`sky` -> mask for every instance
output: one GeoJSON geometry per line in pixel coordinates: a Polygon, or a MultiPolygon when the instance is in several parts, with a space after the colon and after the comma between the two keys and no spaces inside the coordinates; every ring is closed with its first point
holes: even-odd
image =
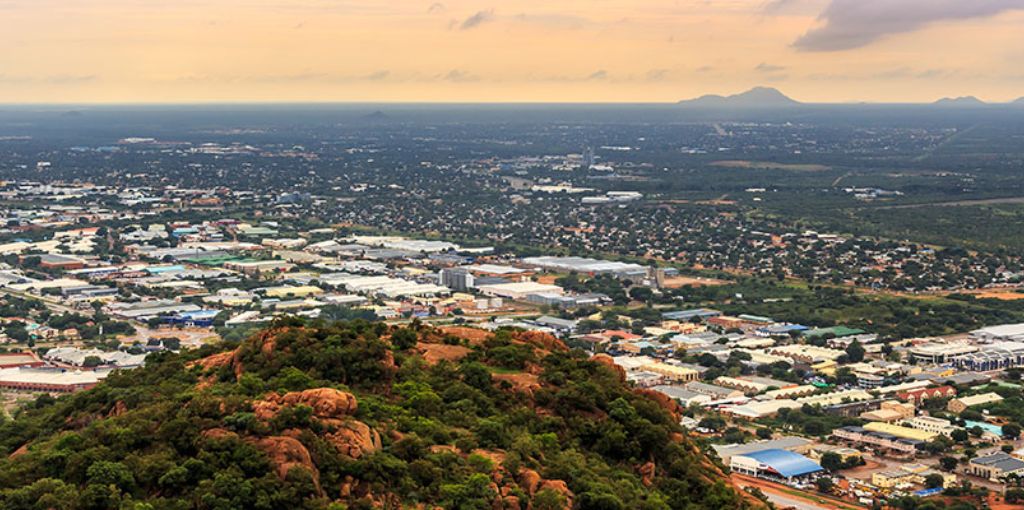
{"type": "Polygon", "coordinates": [[[1008,101],[1024,96],[1024,0],[241,0],[0,0],[0,103],[279,102],[671,102],[708,93],[733,94],[755,86],[772,86],[799,100],[815,102],[926,102],[949,96],[975,95],[987,101],[1008,101]]]}

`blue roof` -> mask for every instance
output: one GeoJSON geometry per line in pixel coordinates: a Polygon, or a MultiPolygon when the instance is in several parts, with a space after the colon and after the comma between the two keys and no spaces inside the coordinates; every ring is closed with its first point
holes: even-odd
{"type": "Polygon", "coordinates": [[[766,465],[772,470],[787,478],[795,477],[809,474],[824,470],[821,466],[802,455],[787,450],[777,449],[769,449],[748,453],[742,456],[752,458],[766,465]]]}

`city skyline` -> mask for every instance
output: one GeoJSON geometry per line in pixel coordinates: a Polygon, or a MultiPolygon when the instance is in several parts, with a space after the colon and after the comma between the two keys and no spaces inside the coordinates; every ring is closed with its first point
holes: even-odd
{"type": "Polygon", "coordinates": [[[761,85],[776,87],[802,102],[930,102],[943,97],[974,95],[991,102],[1011,101],[1024,95],[1024,74],[1017,64],[1024,59],[1024,1],[1012,0],[971,2],[907,0],[736,0],[713,2],[693,0],[637,2],[574,0],[553,5],[532,0],[514,2],[305,0],[283,3],[261,0],[222,0],[155,5],[137,0],[103,0],[85,5],[65,0],[0,0],[2,43],[10,50],[0,57],[0,103],[351,102],[672,102],[709,93],[730,94],[761,85]]]}

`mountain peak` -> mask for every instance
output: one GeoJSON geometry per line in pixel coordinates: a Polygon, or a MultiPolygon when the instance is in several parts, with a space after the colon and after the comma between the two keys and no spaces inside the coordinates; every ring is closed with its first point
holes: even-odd
{"type": "Polygon", "coordinates": [[[680,101],[680,105],[695,107],[756,108],[774,108],[800,105],[801,103],[790,98],[777,89],[770,87],[758,86],[744,92],[728,96],[714,95],[705,95],[695,99],[680,101]]]}
{"type": "Polygon", "coordinates": [[[951,98],[949,97],[941,99],[932,104],[946,106],[979,106],[988,104],[974,96],[962,96],[960,97],[951,98]]]}

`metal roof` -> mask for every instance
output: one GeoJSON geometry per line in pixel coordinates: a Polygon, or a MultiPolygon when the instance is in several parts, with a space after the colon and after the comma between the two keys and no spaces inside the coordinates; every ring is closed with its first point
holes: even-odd
{"type": "Polygon", "coordinates": [[[969,461],[973,464],[985,466],[990,466],[1004,473],[1016,472],[1024,469],[1024,462],[1003,452],[976,458],[969,461]]]}
{"type": "Polygon", "coordinates": [[[744,454],[741,456],[752,458],[766,465],[772,470],[787,478],[806,475],[824,470],[820,465],[801,455],[786,450],[778,449],[768,449],[744,454]]]}

